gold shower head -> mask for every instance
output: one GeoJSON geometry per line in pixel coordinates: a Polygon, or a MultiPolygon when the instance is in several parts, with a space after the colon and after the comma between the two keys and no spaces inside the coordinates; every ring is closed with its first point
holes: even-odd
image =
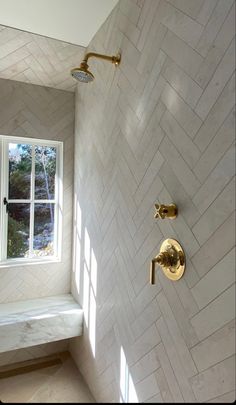
{"type": "Polygon", "coordinates": [[[89,53],[87,54],[86,54],[84,59],[80,65],[80,67],[78,67],[71,69],[71,73],[72,77],[78,81],[86,83],[92,82],[94,79],[94,75],[88,70],[88,66],[87,62],[89,57],[95,57],[109,61],[117,66],[120,64],[121,56],[119,52],[116,56],[109,56],[96,53],[89,53]]]}
{"type": "Polygon", "coordinates": [[[93,81],[94,79],[94,75],[88,70],[88,66],[86,62],[84,60],[80,65],[80,67],[75,68],[71,70],[71,74],[73,78],[81,82],[87,83],[93,81]]]}

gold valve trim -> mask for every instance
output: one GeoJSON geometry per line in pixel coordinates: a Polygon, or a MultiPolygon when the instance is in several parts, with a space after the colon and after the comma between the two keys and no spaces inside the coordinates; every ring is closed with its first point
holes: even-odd
{"type": "Polygon", "coordinates": [[[169,205],[159,204],[155,204],[155,207],[156,211],[154,217],[154,218],[158,218],[165,219],[165,218],[174,219],[177,217],[178,211],[177,205],[173,203],[169,205]]]}
{"type": "Polygon", "coordinates": [[[179,242],[174,239],[166,239],[162,244],[160,249],[160,253],[151,261],[150,268],[150,283],[155,285],[155,270],[156,264],[160,265],[166,277],[173,281],[179,280],[183,276],[185,269],[185,262],[186,264],[185,255],[183,249],[179,242]]]}

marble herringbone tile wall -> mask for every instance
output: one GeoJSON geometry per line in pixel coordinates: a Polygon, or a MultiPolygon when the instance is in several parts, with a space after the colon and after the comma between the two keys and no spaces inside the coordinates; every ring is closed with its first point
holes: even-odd
{"type": "Polygon", "coordinates": [[[19,136],[63,141],[64,153],[63,178],[64,182],[63,197],[64,214],[63,221],[63,233],[62,237],[63,241],[62,259],[61,263],[39,264],[11,267],[1,267],[0,272],[0,303],[13,302],[33,298],[56,295],[70,292],[71,264],[71,244],[73,190],[73,162],[74,128],[74,94],[66,91],[58,90],[30,84],[16,82],[11,80],[0,79],[0,135],[6,135],[19,136]]]}
{"type": "Polygon", "coordinates": [[[126,402],[134,397],[134,386],[140,402],[229,402],[233,400],[235,387],[234,328],[235,309],[234,262],[234,66],[235,4],[233,0],[121,0],[89,46],[89,50],[110,54],[122,50],[122,61],[119,69],[99,60],[91,60],[90,67],[97,80],[89,85],[79,84],[77,89],[75,147],[75,248],[73,294],[78,297],[85,309],[84,336],[73,341],[71,352],[98,402],[119,402],[121,394],[126,402]],[[183,279],[174,283],[164,277],[161,270],[157,270],[157,285],[151,286],[148,281],[150,259],[159,252],[161,242],[169,236],[181,241],[187,256],[187,268],[183,279]],[[172,221],[154,221],[154,202],[169,203],[173,201],[179,206],[179,217],[172,221]]]}
{"type": "Polygon", "coordinates": [[[69,74],[70,69],[78,65],[84,54],[84,47],[68,43],[62,41],[4,26],[0,24],[0,78],[8,79],[23,82],[51,87],[74,92],[76,84],[73,79],[69,74]]]}

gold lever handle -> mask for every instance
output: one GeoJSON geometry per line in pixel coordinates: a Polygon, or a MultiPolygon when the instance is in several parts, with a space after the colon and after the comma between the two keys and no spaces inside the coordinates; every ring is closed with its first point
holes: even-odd
{"type": "Polygon", "coordinates": [[[171,256],[166,252],[161,252],[160,254],[153,259],[152,260],[150,266],[150,282],[152,285],[155,284],[155,271],[156,263],[157,263],[161,266],[165,266],[163,267],[170,266],[171,264],[171,256]]]}
{"type": "Polygon", "coordinates": [[[155,258],[153,259],[152,260],[150,264],[150,284],[154,285],[155,283],[155,266],[156,262],[155,258]]]}
{"type": "Polygon", "coordinates": [[[160,265],[164,273],[169,279],[174,280],[178,280],[182,277],[185,270],[185,255],[183,249],[180,244],[176,240],[172,239],[166,239],[162,244],[160,249],[160,253],[156,257],[151,260],[150,267],[150,284],[155,284],[155,272],[156,262],[160,265]]]}

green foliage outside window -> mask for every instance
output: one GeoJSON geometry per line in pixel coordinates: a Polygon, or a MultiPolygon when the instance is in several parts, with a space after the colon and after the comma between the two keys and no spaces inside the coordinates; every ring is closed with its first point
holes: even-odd
{"type": "MultiPolygon", "coordinates": [[[[9,149],[9,198],[15,200],[30,199],[32,165],[32,146],[25,144],[18,144],[14,147],[9,149]]],[[[7,258],[27,257],[29,253],[29,203],[9,203],[10,211],[8,215],[8,235],[7,258]]],[[[35,146],[35,165],[34,169],[35,173],[35,195],[32,197],[40,200],[52,200],[55,196],[56,151],[56,148],[44,146],[35,146]]],[[[49,255],[53,255],[53,243],[52,243],[54,228],[54,208],[52,204],[42,203],[36,203],[35,208],[37,207],[37,212],[35,210],[34,234],[34,253],[36,256],[49,255]]]]}
{"type": "Polygon", "coordinates": [[[22,223],[15,220],[11,217],[9,215],[8,224],[8,246],[7,251],[8,249],[7,255],[8,257],[15,258],[20,257],[24,257],[25,249],[25,243],[24,236],[21,234],[22,230],[22,223]]]}

